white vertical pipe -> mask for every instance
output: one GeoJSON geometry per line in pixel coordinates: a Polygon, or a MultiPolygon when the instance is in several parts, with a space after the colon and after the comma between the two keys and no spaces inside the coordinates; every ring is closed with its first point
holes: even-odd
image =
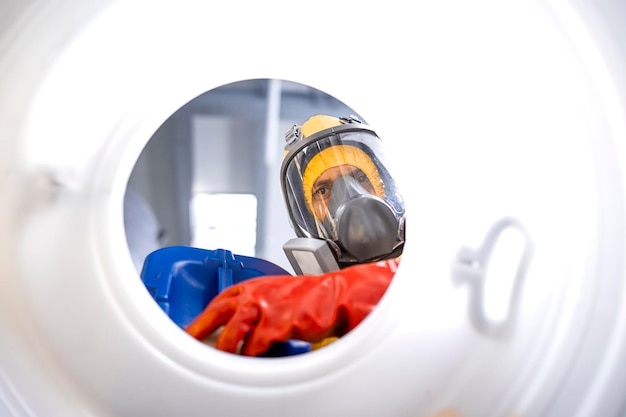
{"type": "Polygon", "coordinates": [[[275,163],[275,154],[278,144],[279,131],[278,133],[280,114],[282,81],[278,79],[270,79],[268,85],[267,102],[265,124],[265,161],[266,167],[271,168],[275,163]]]}

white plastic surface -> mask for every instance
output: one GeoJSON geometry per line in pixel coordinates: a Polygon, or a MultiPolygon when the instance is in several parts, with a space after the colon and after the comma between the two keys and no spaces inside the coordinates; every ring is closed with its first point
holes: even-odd
{"type": "Polygon", "coordinates": [[[317,2],[95,1],[32,1],[8,1],[0,5],[0,322],[0,411],[13,416],[376,416],[428,416],[450,409],[463,416],[617,416],[623,404],[626,363],[624,260],[623,114],[602,60],[579,15],[565,2],[452,1],[407,3],[317,2]],[[265,360],[238,357],[213,350],[191,339],[166,318],[139,282],[125,243],[122,214],[124,187],[143,145],[168,116],[195,96],[223,84],[251,78],[278,78],[311,85],[356,108],[386,141],[398,168],[410,218],[405,252],[396,278],[377,310],[354,332],[328,347],[300,357],[265,360]],[[454,286],[450,265],[460,246],[478,246],[492,224],[506,215],[520,220],[534,241],[534,255],[523,286],[515,328],[506,338],[477,332],[468,319],[468,288],[454,286]]]}

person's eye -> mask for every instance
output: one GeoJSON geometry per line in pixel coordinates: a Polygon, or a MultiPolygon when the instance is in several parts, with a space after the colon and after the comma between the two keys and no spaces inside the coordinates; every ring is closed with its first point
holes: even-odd
{"type": "Polygon", "coordinates": [[[322,186],[315,189],[314,189],[313,193],[313,197],[316,198],[321,198],[325,196],[328,192],[328,188],[324,186],[322,186]]]}
{"type": "Polygon", "coordinates": [[[369,181],[368,177],[364,174],[360,174],[356,176],[357,181],[362,184],[365,183],[369,183],[369,181]]]}

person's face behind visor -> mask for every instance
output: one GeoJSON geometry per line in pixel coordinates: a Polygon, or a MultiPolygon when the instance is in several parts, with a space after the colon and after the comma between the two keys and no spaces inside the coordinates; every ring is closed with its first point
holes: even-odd
{"type": "Polygon", "coordinates": [[[400,252],[403,243],[404,205],[398,188],[386,164],[381,140],[369,127],[348,123],[314,133],[309,136],[288,142],[281,170],[281,185],[288,211],[291,225],[299,238],[321,239],[331,243],[342,265],[381,259],[400,252]]]}
{"type": "Polygon", "coordinates": [[[360,186],[366,191],[371,194],[375,194],[374,188],[366,175],[361,169],[348,165],[341,165],[343,166],[334,167],[327,170],[315,181],[312,191],[312,204],[316,216],[321,222],[325,221],[328,213],[329,203],[332,192],[332,188],[335,181],[340,177],[345,176],[352,176],[360,186]]]}

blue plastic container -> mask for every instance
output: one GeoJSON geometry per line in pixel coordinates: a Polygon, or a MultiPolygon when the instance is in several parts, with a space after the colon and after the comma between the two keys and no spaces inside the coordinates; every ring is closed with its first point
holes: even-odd
{"type": "MultiPolygon", "coordinates": [[[[155,300],[169,317],[179,326],[183,328],[190,324],[197,315],[201,313],[209,302],[219,293],[230,286],[252,278],[269,275],[291,275],[286,270],[271,262],[259,258],[236,255],[225,249],[208,250],[184,246],[173,246],[156,250],[146,257],[141,275],[144,284],[155,300]]],[[[295,340],[287,342],[274,344],[263,356],[287,356],[310,351],[310,343],[295,340]]]]}

